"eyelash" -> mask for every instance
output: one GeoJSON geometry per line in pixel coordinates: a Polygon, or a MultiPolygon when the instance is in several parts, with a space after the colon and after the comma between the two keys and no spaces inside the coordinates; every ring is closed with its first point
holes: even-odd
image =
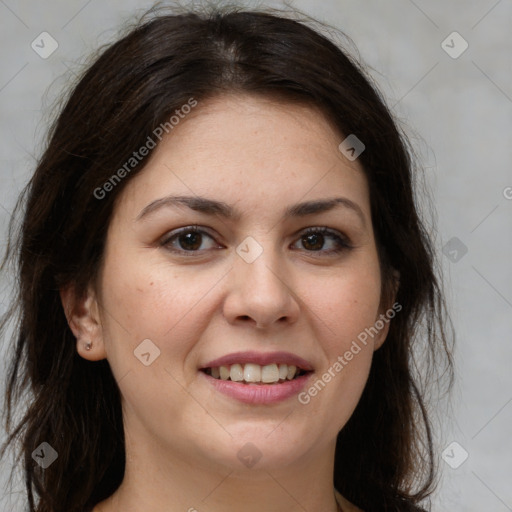
{"type": "MultiPolygon", "coordinates": [[[[353,248],[346,237],[340,236],[337,232],[325,227],[310,227],[303,231],[300,235],[299,239],[307,236],[311,234],[315,234],[328,235],[334,239],[338,248],[325,251],[321,250],[316,251],[312,250],[306,250],[306,252],[313,253],[321,253],[329,255],[336,255],[353,248]]],[[[182,228],[166,237],[159,244],[171,252],[186,256],[187,257],[196,257],[198,253],[202,252],[198,250],[193,251],[173,248],[170,243],[174,240],[185,234],[191,233],[205,235],[213,239],[213,237],[206,231],[199,229],[197,225],[182,228]]]]}

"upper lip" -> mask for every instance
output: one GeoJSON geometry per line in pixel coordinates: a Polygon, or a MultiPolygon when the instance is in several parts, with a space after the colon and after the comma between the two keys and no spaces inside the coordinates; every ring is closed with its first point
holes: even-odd
{"type": "Polygon", "coordinates": [[[200,368],[201,369],[224,366],[239,363],[239,364],[252,363],[264,366],[272,363],[293,365],[303,370],[309,371],[313,370],[312,365],[306,360],[301,357],[291,353],[282,351],[264,353],[253,351],[243,351],[229,354],[216,359],[209,362],[200,368]]]}

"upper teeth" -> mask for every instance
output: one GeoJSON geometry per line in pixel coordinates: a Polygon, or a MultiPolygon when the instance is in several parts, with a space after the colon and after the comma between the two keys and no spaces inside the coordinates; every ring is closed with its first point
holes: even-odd
{"type": "Polygon", "coordinates": [[[297,372],[297,367],[293,365],[281,364],[271,364],[263,366],[252,363],[247,363],[244,365],[237,363],[229,366],[211,367],[211,376],[218,379],[237,381],[272,383],[281,380],[292,380],[295,376],[297,372]]]}

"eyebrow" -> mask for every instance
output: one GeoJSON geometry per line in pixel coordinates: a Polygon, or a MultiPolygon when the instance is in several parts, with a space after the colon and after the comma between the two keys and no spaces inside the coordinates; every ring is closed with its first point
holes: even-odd
{"type": "MultiPolygon", "coordinates": [[[[234,221],[238,221],[242,216],[241,212],[235,208],[224,202],[198,196],[168,196],[156,200],[147,205],[139,214],[135,220],[138,221],[161,208],[168,207],[185,206],[195,211],[208,215],[217,216],[234,221]]],[[[366,222],[364,214],[361,208],[358,204],[347,198],[343,197],[330,198],[308,201],[289,206],[285,211],[283,215],[283,219],[298,217],[304,217],[329,211],[337,207],[343,207],[356,213],[361,220],[364,226],[366,226],[366,222]]]]}

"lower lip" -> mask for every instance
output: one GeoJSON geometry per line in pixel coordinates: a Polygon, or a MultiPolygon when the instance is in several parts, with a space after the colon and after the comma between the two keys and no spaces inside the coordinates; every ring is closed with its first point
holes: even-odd
{"type": "Polygon", "coordinates": [[[280,402],[298,394],[304,388],[312,373],[312,372],[307,373],[292,380],[281,383],[273,384],[248,384],[226,380],[216,379],[201,371],[199,373],[205,377],[211,385],[215,387],[221,393],[245,403],[256,404],[268,404],[280,402]]]}

